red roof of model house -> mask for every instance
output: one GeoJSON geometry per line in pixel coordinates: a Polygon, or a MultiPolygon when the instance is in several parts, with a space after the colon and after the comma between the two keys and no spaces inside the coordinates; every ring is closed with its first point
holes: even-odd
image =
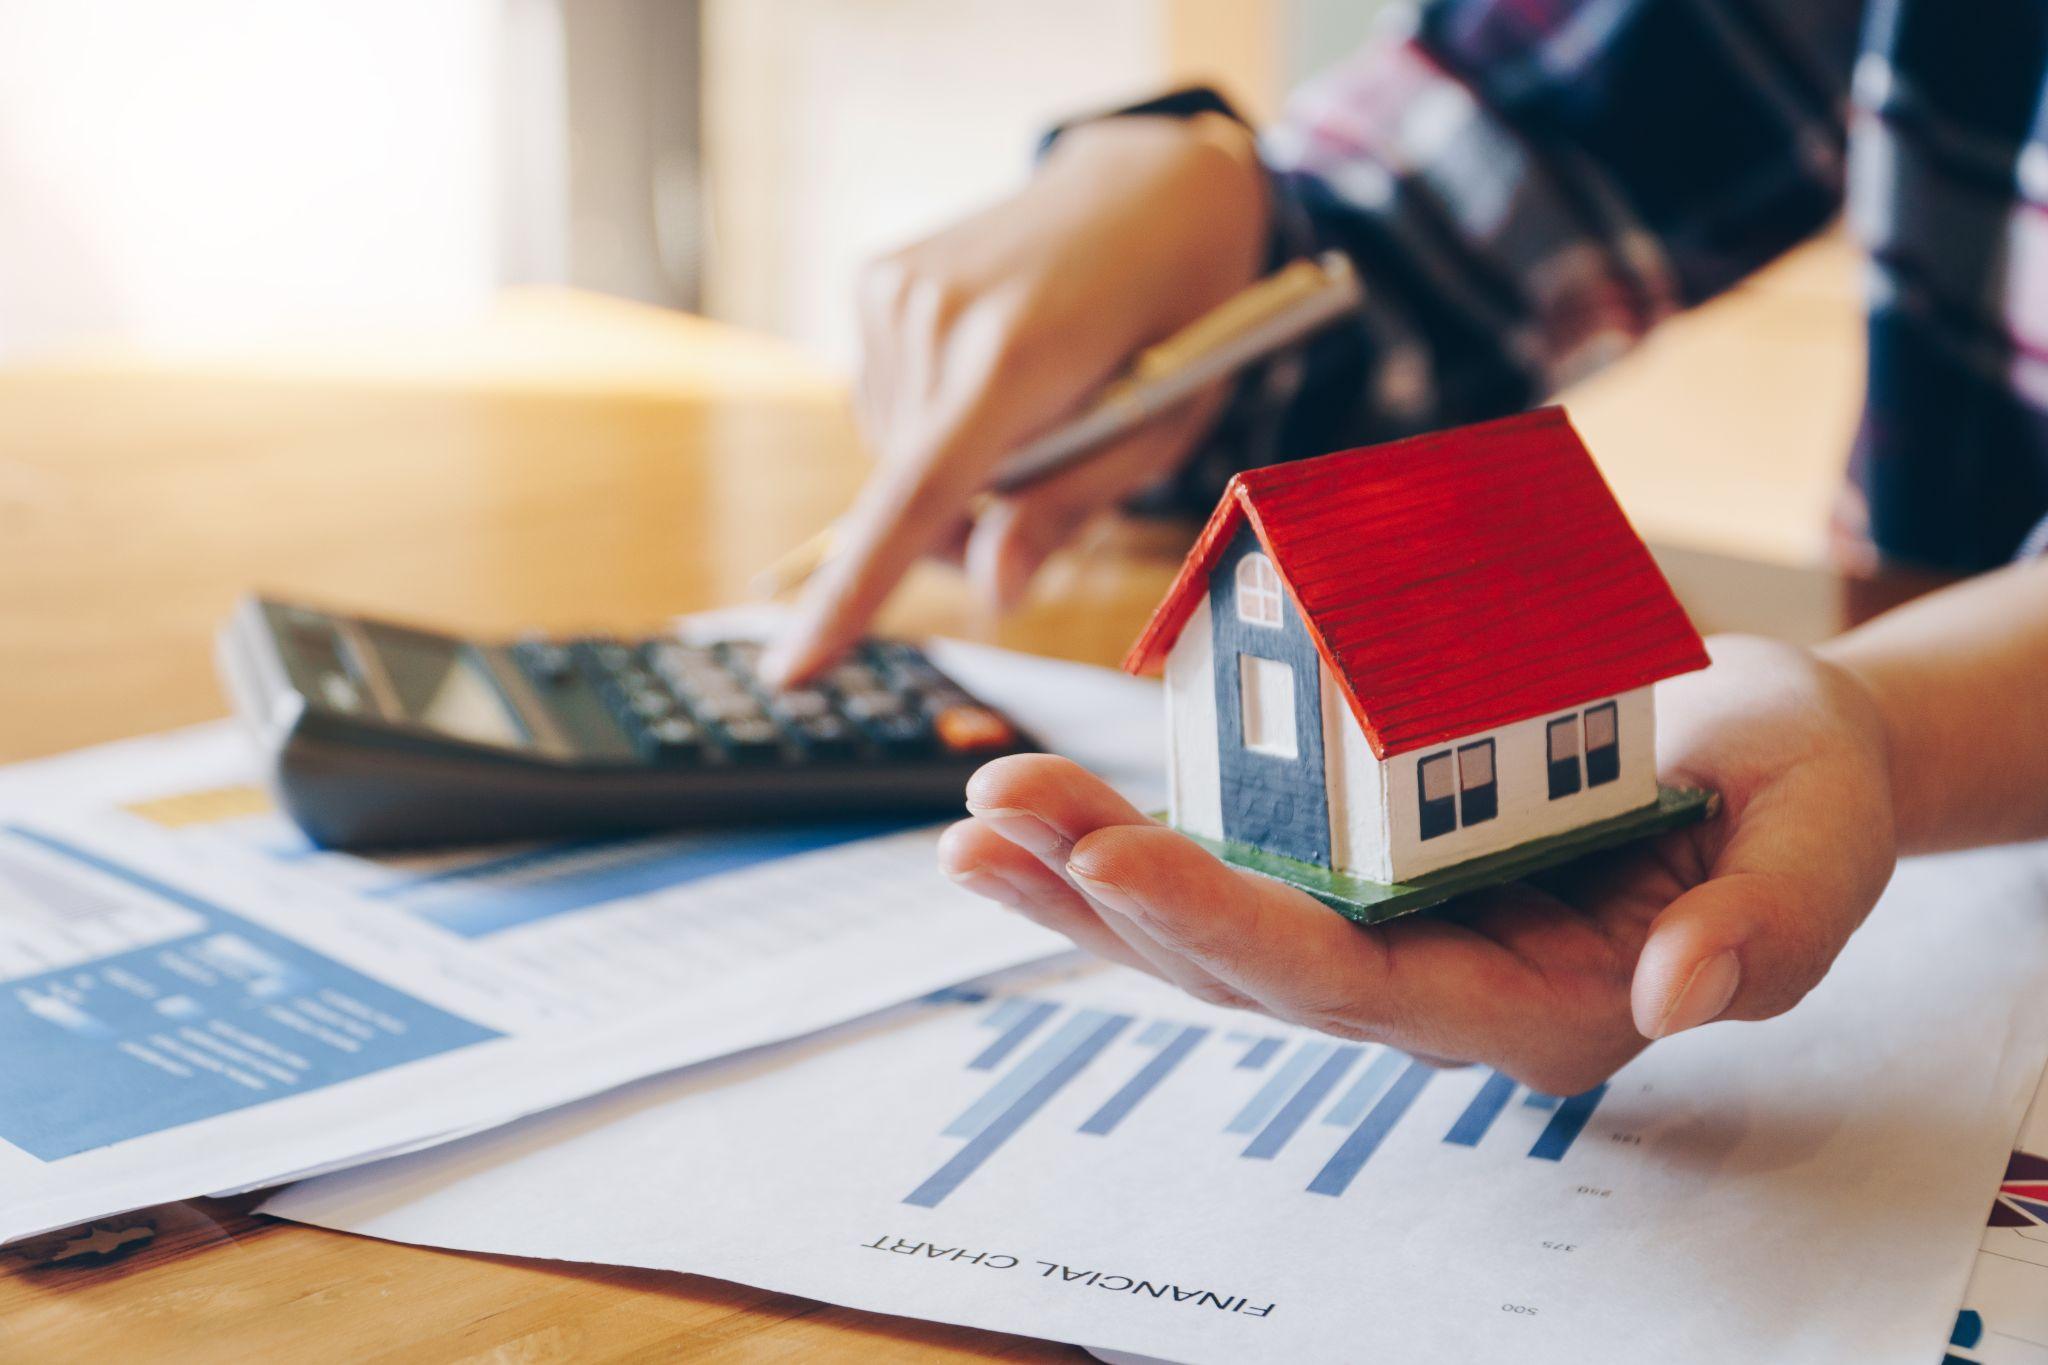
{"type": "Polygon", "coordinates": [[[1212,565],[1246,518],[1270,555],[1323,660],[1338,679],[1376,755],[1383,758],[1621,693],[1708,664],[1702,641],[1615,500],[1562,408],[1547,408],[1476,426],[1249,471],[1235,477],[1123,667],[1134,673],[1155,673],[1205,592],[1212,565]]]}

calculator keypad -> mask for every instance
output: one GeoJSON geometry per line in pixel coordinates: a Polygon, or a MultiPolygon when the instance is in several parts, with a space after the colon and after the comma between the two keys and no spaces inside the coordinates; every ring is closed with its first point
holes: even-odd
{"type": "Polygon", "coordinates": [[[514,647],[513,655],[541,695],[580,682],[592,689],[643,760],[665,766],[783,765],[1003,752],[1017,747],[1021,737],[1006,719],[965,692],[914,647],[900,642],[869,642],[814,684],[778,693],[763,687],[755,672],[762,646],[755,642],[685,643],[665,639],[636,645],[612,640],[581,640],[565,644],[533,640],[514,647]]]}

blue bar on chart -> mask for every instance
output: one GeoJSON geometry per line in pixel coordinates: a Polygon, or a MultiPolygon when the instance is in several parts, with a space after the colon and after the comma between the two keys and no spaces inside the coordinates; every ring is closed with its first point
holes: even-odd
{"type": "MultiPolygon", "coordinates": [[[[1010,996],[1002,999],[978,1021],[981,1027],[998,1030],[1005,1029],[1026,1011],[1031,1003],[1028,997],[1010,996]]],[[[946,998],[945,993],[941,992],[927,998],[938,1000],[946,998]]]]}
{"type": "Polygon", "coordinates": [[[1163,1045],[1175,1036],[1178,1026],[1172,1022],[1164,1020],[1154,1020],[1147,1024],[1135,1041],[1142,1046],[1155,1047],[1163,1045]]]}
{"type": "Polygon", "coordinates": [[[996,1069],[1056,1011],[1057,1006],[1049,1002],[1033,1001],[1018,996],[1003,1001],[984,1023],[1004,1030],[968,1064],[970,1069],[987,1071],[996,1069]]]}
{"type": "Polygon", "coordinates": [[[1363,1117],[1369,1106],[1408,1058],[1393,1049],[1383,1049],[1344,1095],[1325,1116],[1323,1122],[1331,1126],[1352,1127],[1363,1117]]]}
{"type": "Polygon", "coordinates": [[[1308,1186],[1308,1192],[1332,1196],[1342,1195],[1414,1101],[1431,1077],[1433,1070],[1423,1063],[1411,1060],[1386,1093],[1346,1139],[1308,1186]]]}
{"type": "Polygon", "coordinates": [[[1477,1145],[1512,1097],[1516,1084],[1512,1079],[1498,1072],[1492,1072],[1477,1094],[1460,1116],[1444,1139],[1446,1143],[1471,1147],[1477,1145]]]}
{"type": "Polygon", "coordinates": [[[1147,1064],[1080,1126],[1078,1132],[1105,1137],[1209,1035],[1209,1029],[1197,1026],[1187,1026],[1174,1033],[1174,1026],[1157,1020],[1140,1034],[1139,1043],[1160,1042],[1162,1029],[1172,1038],[1147,1064]]]}
{"type": "Polygon", "coordinates": [[[972,1137],[1009,1106],[1017,1096],[1028,1089],[1063,1060],[1106,1015],[1100,1010],[1081,1010],[1068,1019],[1046,1040],[1040,1044],[943,1130],[945,1136],[972,1137]]]}
{"type": "Polygon", "coordinates": [[[989,992],[978,988],[963,986],[953,986],[939,989],[921,997],[918,1003],[935,1006],[949,1004],[979,1004],[989,998],[989,992]]]}
{"type": "Polygon", "coordinates": [[[1530,1158],[1560,1161],[1584,1128],[1608,1087],[1602,1084],[1587,1091],[1563,1099],[1529,1153],[1530,1158]]]}
{"type": "Polygon", "coordinates": [[[1333,1049],[1333,1044],[1320,1041],[1304,1042],[1226,1126],[1226,1133],[1247,1134],[1257,1131],[1271,1117],[1333,1049]]]}
{"type": "Polygon", "coordinates": [[[1554,1110],[1561,1101],[1558,1096],[1533,1091],[1524,1097],[1523,1104],[1527,1107],[1545,1110],[1554,1110]]]}
{"type": "Polygon", "coordinates": [[[1362,1047],[1348,1045],[1336,1048],[1308,1080],[1264,1127],[1242,1153],[1245,1158],[1270,1159],[1276,1156],[1341,1080],[1363,1051],[1362,1047]]]}
{"type": "MultiPolygon", "coordinates": [[[[935,1207],[992,1156],[1012,1135],[1094,1060],[1109,1043],[1132,1023],[1132,1017],[1089,1010],[1080,1012],[991,1092],[1004,1091],[1019,1074],[1034,1072],[1028,1087],[1010,1097],[1007,1106],[977,1127],[969,1141],[949,1161],[905,1198],[905,1203],[922,1207],[935,1207]],[[1045,1066],[1032,1066],[1042,1057],[1046,1058],[1045,1066]]],[[[948,1133],[962,1125],[958,1120],[948,1133]]]]}
{"type": "Polygon", "coordinates": [[[1255,1040],[1236,1064],[1237,1069],[1262,1070],[1281,1047],[1283,1042],[1282,1038],[1269,1036],[1255,1040]]]}

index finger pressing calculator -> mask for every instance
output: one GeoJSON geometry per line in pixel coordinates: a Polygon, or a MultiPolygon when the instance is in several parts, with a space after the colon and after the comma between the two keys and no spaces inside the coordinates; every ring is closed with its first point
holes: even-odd
{"type": "Polygon", "coordinates": [[[967,776],[991,758],[1036,747],[1010,719],[969,693],[910,643],[869,640],[812,685],[773,693],[755,677],[758,642],[585,638],[480,641],[258,597],[242,604],[221,635],[219,664],[238,712],[256,735],[282,806],[318,845],[372,848],[643,831],[684,825],[959,809],[967,776]]]}

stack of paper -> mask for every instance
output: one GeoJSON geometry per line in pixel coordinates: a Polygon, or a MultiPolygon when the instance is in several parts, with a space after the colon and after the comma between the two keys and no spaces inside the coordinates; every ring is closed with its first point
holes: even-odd
{"type": "MultiPolygon", "coordinates": [[[[154,1202],[269,1184],[472,1132],[665,1070],[825,1028],[969,978],[1064,951],[1066,942],[955,890],[934,872],[934,830],[867,821],[377,860],[317,852],[267,805],[237,733],[218,725],[0,771],[0,1175],[0,1241],[154,1202]]],[[[1055,746],[1122,778],[1140,799],[1156,799],[1157,697],[1151,686],[1099,670],[962,646],[942,646],[939,662],[1055,746]]]]}

